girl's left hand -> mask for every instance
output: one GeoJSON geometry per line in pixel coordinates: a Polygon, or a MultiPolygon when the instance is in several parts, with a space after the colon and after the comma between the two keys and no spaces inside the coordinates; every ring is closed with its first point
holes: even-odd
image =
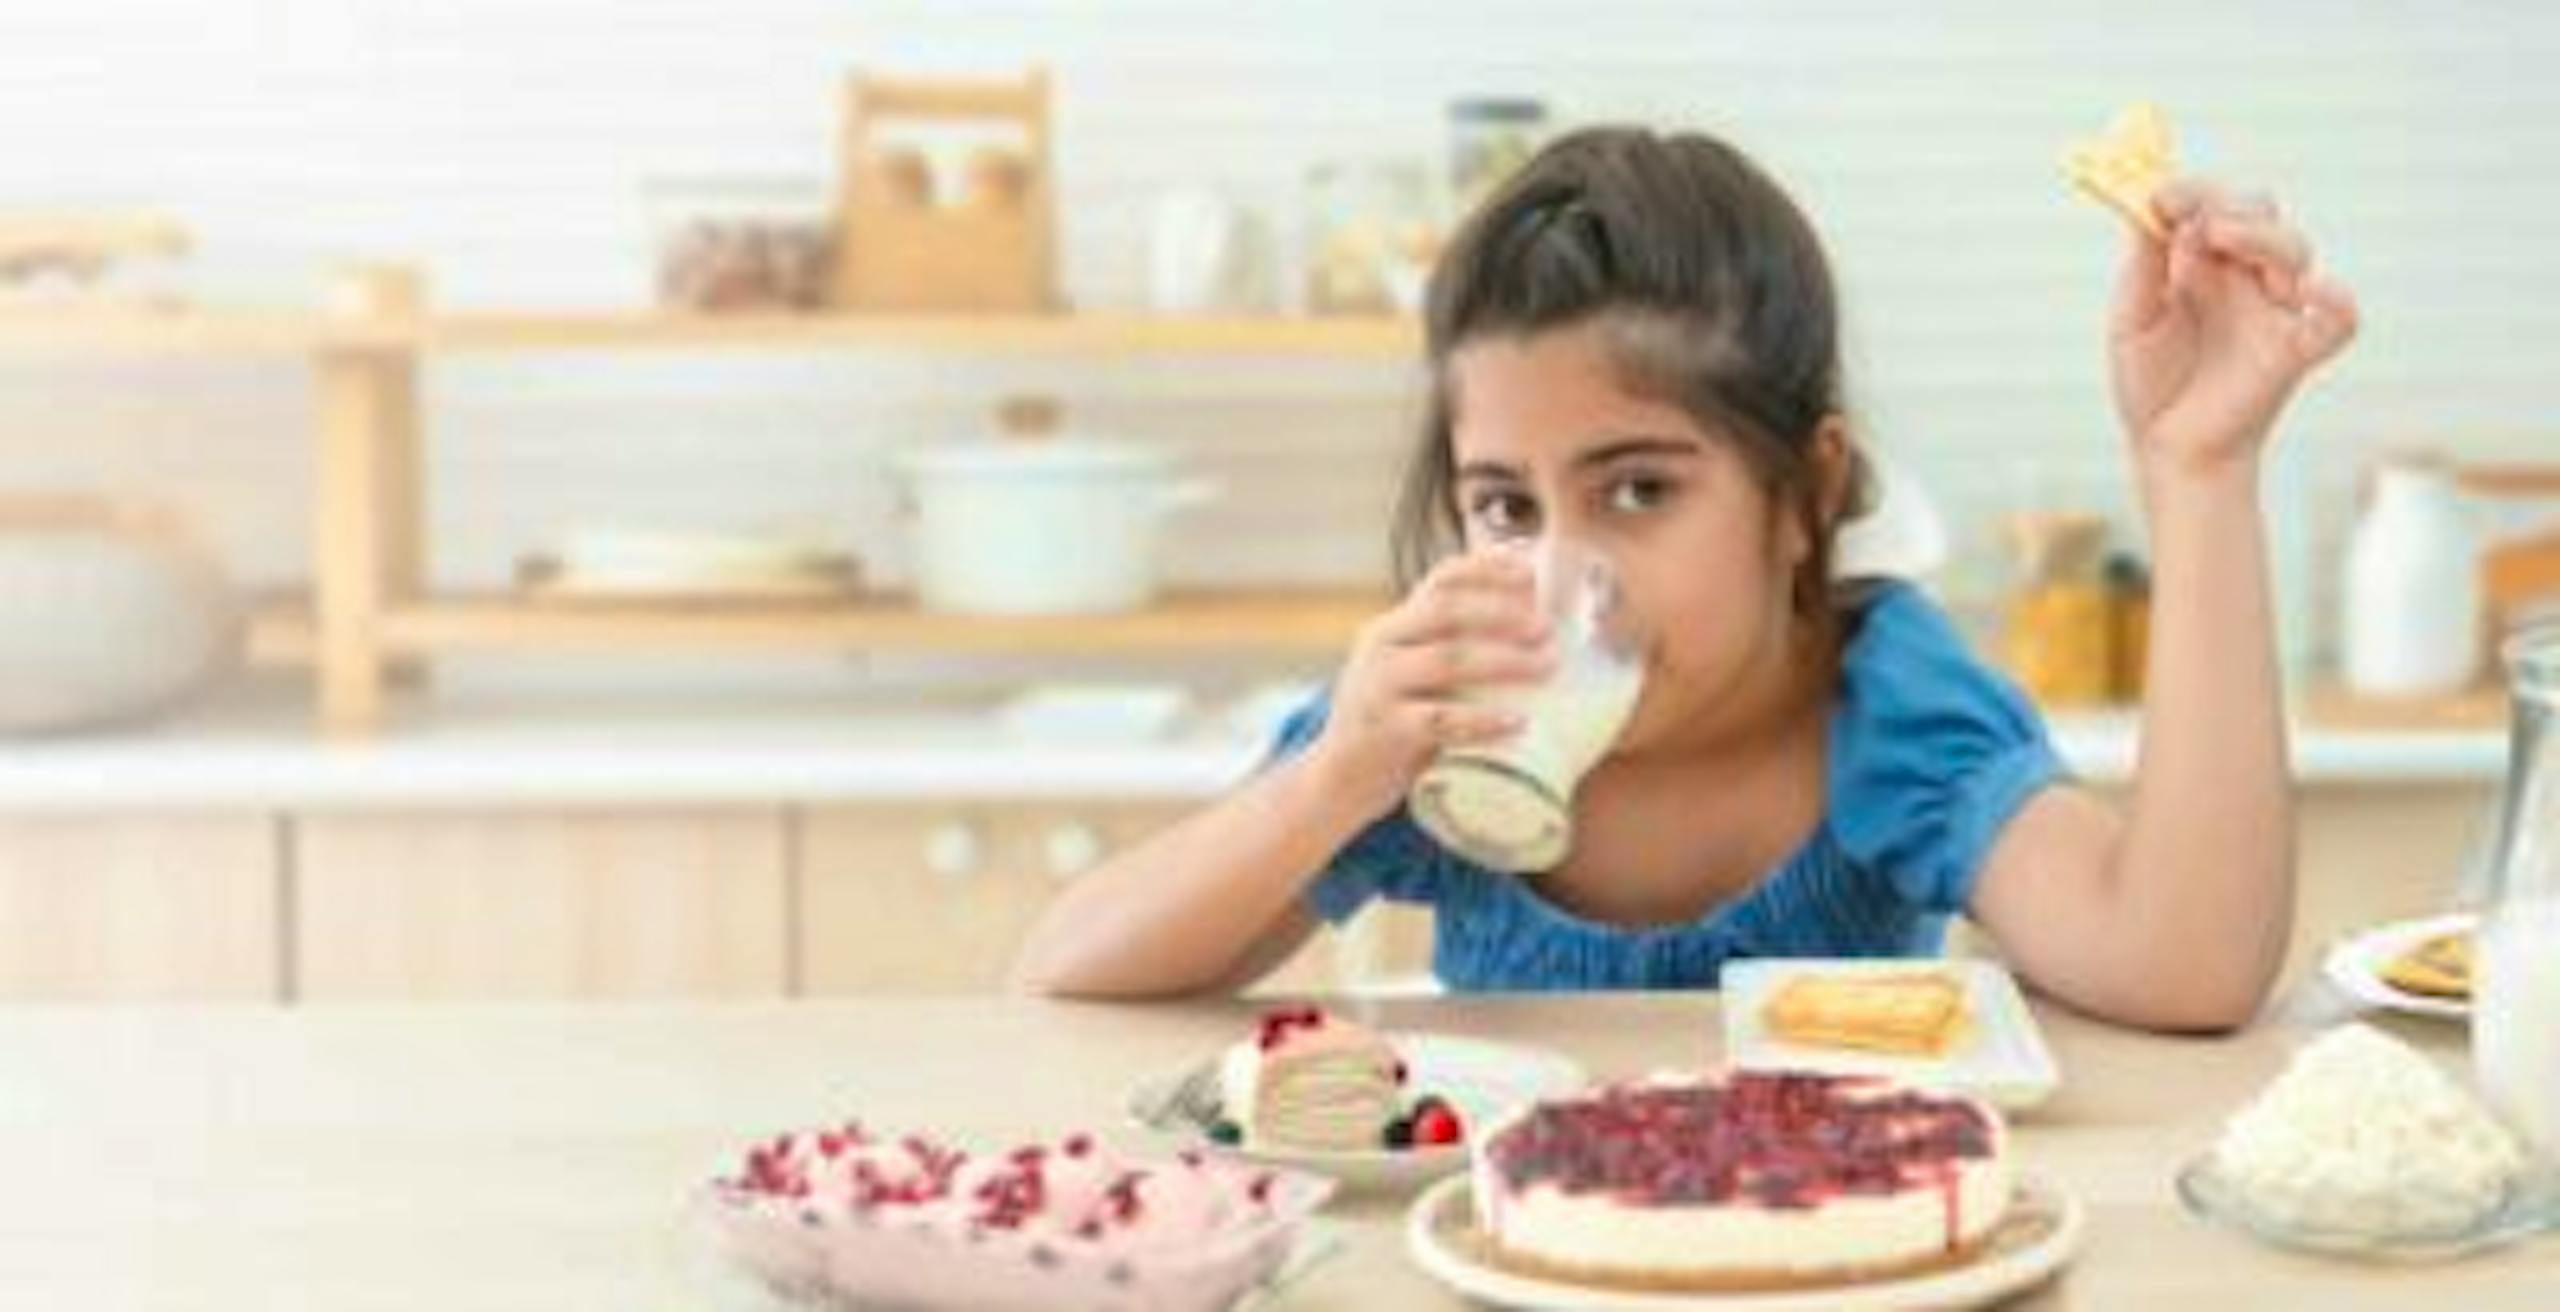
{"type": "Polygon", "coordinates": [[[2181,179],[2162,188],[2153,203],[2168,232],[2165,241],[2139,232],[2126,260],[2114,303],[2110,339],[2114,392],[2119,412],[2144,466],[2194,472],[2245,462],[2258,450],[2282,405],[2302,379],[2353,340],[2359,315],[2349,289],[2314,270],[2310,244],[2264,196],[2236,196],[2201,182],[2181,179]]]}

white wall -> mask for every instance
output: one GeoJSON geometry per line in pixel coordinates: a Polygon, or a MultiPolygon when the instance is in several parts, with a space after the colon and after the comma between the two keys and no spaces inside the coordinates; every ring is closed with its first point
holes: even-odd
{"type": "MultiPolygon", "coordinates": [[[[2351,361],[2300,406],[2285,438],[2297,592],[2319,614],[2330,538],[2359,452],[2379,442],[2560,455],[2545,423],[2545,340],[2560,323],[2560,87],[2560,9],[2497,3],[1992,3],[1309,0],[1288,3],[603,0],[11,0],[0,12],[0,203],[135,201],[177,212],[202,236],[193,284],[208,296],[293,300],[342,259],[423,259],[448,304],[637,304],[647,289],[645,178],[718,170],[822,173],[829,165],[836,79],[849,67],[993,72],[1044,59],[1059,80],[1066,283],[1081,304],[1136,301],[1147,202],[1165,184],[1209,180],[1286,215],[1310,161],[1394,150],[1439,157],[1444,102],[1459,94],[1533,93],[1568,116],[1707,125],[1738,139],[1795,188],[1832,241],[1847,292],[1866,425],[1957,504],[1977,544],[1997,510],[2045,499],[2123,503],[2097,333],[2117,241],[2109,220],[2063,194],[2054,157],[2129,97],[2169,105],[2197,167],[2275,187],[2363,295],[2370,325],[2351,361]]],[[[1090,366],[855,357],[692,360],[513,359],[438,367],[430,394],[440,575],[488,583],[565,516],[612,513],[725,523],[826,516],[896,569],[883,458],[901,443],[972,432],[1004,390],[1058,390],[1088,425],[1174,443],[1236,484],[1230,508],[1186,527],[1176,565],[1190,577],[1341,578],[1376,574],[1389,471],[1403,442],[1409,370],[1396,366],[1090,366]]],[[[258,578],[299,575],[305,517],[304,380],[285,365],[34,365],[0,361],[0,486],[101,485],[188,493],[258,578]]]]}

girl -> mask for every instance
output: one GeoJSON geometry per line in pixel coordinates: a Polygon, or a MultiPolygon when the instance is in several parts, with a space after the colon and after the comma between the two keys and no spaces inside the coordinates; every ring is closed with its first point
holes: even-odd
{"type": "Polygon", "coordinates": [[[1426,316],[1433,402],[1407,477],[1395,535],[1406,599],[1363,629],[1330,691],[1288,722],[1267,766],[1229,796],[1078,880],[1030,935],[1016,971],[1027,988],[1070,995],[1160,995],[1247,983],[1375,896],[1431,905],[1436,974],[1454,989],[1712,987],[1735,956],[1936,953],[1948,914],[1968,913],[2033,985],[2098,1016],[2157,1029],[2227,1030],[2254,1015],[2282,961],[2293,907],[2291,800],[2257,488],[2260,450],[2291,391],[2354,336],[2356,307],[2270,202],[2181,180],[2153,200],[2166,239],[2137,235],[2124,260],[2108,338],[2114,389],[2154,553],[2153,622],[2140,760],[2124,814],[2067,780],[2031,705],[1968,653],[1940,610],[1905,583],[1835,586],[1828,560],[1836,529],[1861,508],[1865,478],[1843,407],[1838,314],[1825,252],[1789,196],[1732,147],[1706,136],[1595,128],[1552,144],[1467,222],[1434,272],[1426,316]],[[1574,799],[1575,843],[1563,866],[1524,880],[1474,866],[1433,843],[1402,808],[1407,789],[1442,746],[1499,739],[1518,724],[1466,690],[1541,676],[1553,657],[1516,544],[1554,535],[1596,545],[1615,565],[1625,603],[1652,636],[1637,709],[1574,799]]]}

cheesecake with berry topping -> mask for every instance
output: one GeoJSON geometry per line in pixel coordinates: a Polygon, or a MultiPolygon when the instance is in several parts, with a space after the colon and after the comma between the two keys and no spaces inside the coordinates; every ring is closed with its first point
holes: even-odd
{"type": "Polygon", "coordinates": [[[1668,1079],[1613,1085],[1525,1107],[1478,1137],[1471,1178],[1476,1223],[1499,1261],[1524,1272],[1590,1283],[1648,1289],[1705,1290],[1802,1287],[1892,1275],[1954,1262],[1973,1252],[2005,1216],[2012,1187],[2006,1132],[1997,1112],[1974,1099],[1915,1090],[1876,1077],[1748,1071],[1724,1077],[1668,1079]]]}
{"type": "Polygon", "coordinates": [[[1400,1120],[1406,1071],[1392,1046],[1370,1028],[1310,1005],[1265,1012],[1254,1034],[1231,1045],[1220,1058],[1219,1077],[1222,1114],[1244,1146],[1319,1151],[1359,1151],[1391,1146],[1390,1131],[1400,1120]]]}

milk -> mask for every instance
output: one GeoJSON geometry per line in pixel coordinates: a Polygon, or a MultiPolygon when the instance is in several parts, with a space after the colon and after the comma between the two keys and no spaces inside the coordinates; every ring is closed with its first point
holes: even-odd
{"type": "Polygon", "coordinates": [[[1523,726],[1509,739],[1481,746],[1446,748],[1415,782],[1408,799],[1416,821],[1445,846],[1488,868],[1518,873],[1547,870],[1562,863],[1571,845],[1571,799],[1581,779],[1616,740],[1637,703],[1643,683],[1643,645],[1621,605],[1616,576],[1606,554],[1561,538],[1536,547],[1537,604],[1555,625],[1557,661],[1547,678],[1531,684],[1487,684],[1461,693],[1468,702],[1512,709],[1523,726]]]}
{"type": "Polygon", "coordinates": [[[2488,1098],[2541,1155],[2560,1163],[2560,620],[2521,628],[2504,647],[2513,687],[2514,729],[2494,895],[2482,918],[2476,941],[2472,1031],[2475,1072],[2488,1098]]]}
{"type": "Polygon", "coordinates": [[[1643,674],[1639,664],[1591,658],[1566,667],[1546,683],[1520,688],[1495,698],[1512,706],[1523,717],[1523,730],[1504,746],[1486,754],[1489,759],[1504,762],[1540,780],[1556,792],[1570,795],[1582,776],[1606,753],[1628,721],[1642,690],[1643,674]]]}
{"type": "Polygon", "coordinates": [[[2472,1025],[2473,1060],[2479,1083],[2494,1107],[2547,1158],[2560,1162],[2560,895],[2541,895],[2500,902],[2482,922],[2477,943],[2472,1025]]]}
{"type": "Polygon", "coordinates": [[[1416,784],[1412,799],[1417,820],[1445,845],[1490,868],[1519,872],[1545,870],[1561,863],[1571,846],[1571,799],[1582,777],[1607,753],[1631,715],[1644,685],[1641,662],[1590,651],[1568,655],[1549,679],[1534,685],[1513,685],[1483,691],[1469,700],[1507,707],[1522,715],[1523,728],[1514,736],[1491,745],[1445,750],[1416,784]]]}

